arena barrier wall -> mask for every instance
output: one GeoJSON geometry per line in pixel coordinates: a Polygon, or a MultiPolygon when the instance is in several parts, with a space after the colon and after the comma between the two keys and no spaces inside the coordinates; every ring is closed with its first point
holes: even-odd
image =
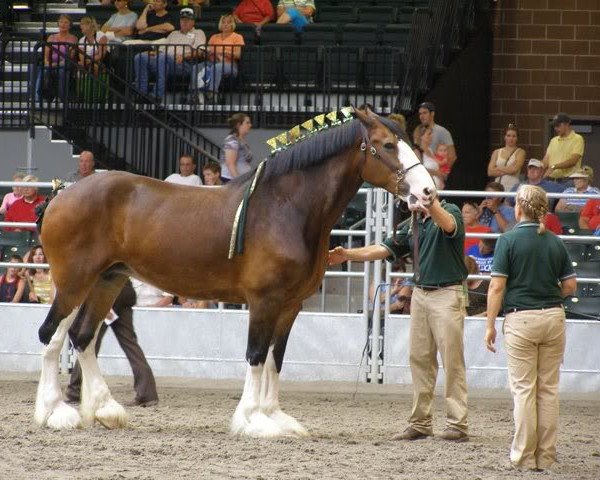
{"type": "MultiPolygon", "coordinates": [[[[190,376],[215,379],[244,378],[247,329],[247,312],[227,310],[135,309],[134,318],[139,339],[156,376],[190,376]]],[[[291,332],[281,379],[299,381],[365,381],[369,367],[363,353],[367,338],[367,327],[363,314],[310,313],[301,312],[291,332]]],[[[40,354],[42,347],[37,338],[37,329],[47,314],[48,306],[1,304],[0,312],[0,371],[38,371],[41,365],[40,354]]],[[[569,320],[567,324],[567,348],[561,374],[561,391],[578,392],[600,392],[600,349],[585,348],[585,345],[600,345],[600,321],[569,320]]],[[[465,355],[469,387],[474,388],[504,389],[508,387],[503,337],[499,332],[496,355],[487,351],[483,344],[486,320],[469,316],[465,322],[465,355]]],[[[408,357],[409,317],[393,315],[385,320],[382,367],[384,383],[411,384],[408,357]]],[[[108,375],[130,375],[131,369],[113,334],[107,331],[99,358],[102,371],[108,375]]],[[[73,358],[63,358],[62,364],[65,369],[73,358]]],[[[440,384],[443,384],[443,370],[440,363],[440,384]]],[[[501,320],[496,327],[501,333],[501,320]]]]}
{"type": "MultiPolygon", "coordinates": [[[[564,360],[561,367],[560,390],[566,392],[600,392],[600,349],[587,347],[595,345],[600,341],[600,322],[583,320],[567,320],[567,342],[564,360]]],[[[502,319],[495,322],[498,334],[496,343],[497,353],[488,352],[483,341],[486,328],[486,318],[466,317],[464,333],[465,349],[465,361],[467,368],[467,382],[470,387],[492,389],[508,389],[507,365],[502,332],[502,319]]],[[[411,383],[408,348],[409,342],[410,318],[406,315],[391,315],[386,319],[384,341],[383,382],[390,384],[404,384],[411,383]]],[[[439,370],[438,385],[443,385],[444,377],[441,360],[438,355],[439,370]]]]}

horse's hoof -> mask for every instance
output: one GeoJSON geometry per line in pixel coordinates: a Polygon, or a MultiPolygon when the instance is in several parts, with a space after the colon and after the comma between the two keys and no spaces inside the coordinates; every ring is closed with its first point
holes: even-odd
{"type": "Polygon", "coordinates": [[[297,420],[291,416],[286,414],[281,410],[275,410],[270,416],[271,419],[277,423],[285,436],[300,437],[306,437],[310,435],[308,431],[297,420]]]}
{"type": "Polygon", "coordinates": [[[72,429],[81,428],[81,418],[78,411],[72,407],[61,401],[57,405],[46,421],[46,425],[50,428],[58,430],[72,429]]]}
{"type": "Polygon", "coordinates": [[[256,412],[250,416],[250,420],[242,435],[257,438],[275,438],[285,436],[285,432],[281,428],[273,419],[261,412],[256,412]]]}
{"type": "Polygon", "coordinates": [[[128,421],[128,416],[124,408],[118,403],[114,399],[110,399],[106,404],[95,412],[95,419],[107,429],[113,429],[126,428],[128,421]]]}

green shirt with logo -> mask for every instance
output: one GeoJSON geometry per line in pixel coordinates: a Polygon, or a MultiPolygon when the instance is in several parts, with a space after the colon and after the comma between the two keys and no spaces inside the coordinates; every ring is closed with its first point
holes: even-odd
{"type": "Polygon", "coordinates": [[[541,235],[537,233],[539,223],[529,222],[522,222],[515,225],[514,229],[503,234],[498,239],[495,250],[491,276],[506,277],[507,281],[504,299],[504,310],[521,309],[528,309],[535,310],[563,304],[559,282],[576,276],[573,266],[563,242],[554,233],[547,231],[541,235]]]}
{"type": "MultiPolygon", "coordinates": [[[[446,233],[428,217],[419,216],[418,224],[419,244],[419,278],[414,278],[414,282],[418,285],[435,286],[463,282],[467,276],[467,271],[464,261],[464,247],[465,231],[462,216],[459,208],[453,204],[442,200],[441,207],[453,216],[456,226],[455,230],[450,234],[446,233]]],[[[395,238],[391,237],[381,244],[390,251],[390,255],[387,260],[391,262],[411,252],[413,245],[412,223],[410,220],[398,231],[395,238]]]]}

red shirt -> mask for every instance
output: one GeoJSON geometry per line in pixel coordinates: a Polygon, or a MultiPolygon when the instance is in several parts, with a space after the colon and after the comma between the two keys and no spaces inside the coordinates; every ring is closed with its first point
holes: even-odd
{"type": "Polygon", "coordinates": [[[552,213],[547,213],[544,219],[544,224],[547,230],[551,231],[558,235],[562,234],[562,226],[558,217],[558,216],[552,213]]]}
{"type": "MultiPolygon", "coordinates": [[[[472,227],[465,225],[465,233],[492,233],[492,229],[490,227],[483,225],[476,225],[472,227]]],[[[464,253],[466,254],[469,249],[474,245],[478,244],[481,238],[472,237],[474,238],[465,238],[464,247],[464,253]]]]}
{"type": "Polygon", "coordinates": [[[596,229],[600,226],[600,200],[596,199],[589,199],[580,213],[580,217],[588,219],[589,227],[592,231],[596,229]]]}
{"type": "MultiPolygon", "coordinates": [[[[13,203],[8,210],[5,216],[5,222],[35,222],[37,218],[35,211],[35,207],[39,204],[45,201],[45,197],[39,195],[34,198],[33,203],[26,202],[23,197],[20,198],[13,203]]],[[[7,231],[26,230],[33,231],[36,229],[30,227],[26,228],[20,227],[19,228],[5,227],[4,230],[7,231]]]]}
{"type": "Polygon", "coordinates": [[[236,17],[240,19],[242,23],[261,23],[266,16],[273,20],[274,14],[274,9],[272,3],[268,0],[242,0],[233,13],[236,17]]]}

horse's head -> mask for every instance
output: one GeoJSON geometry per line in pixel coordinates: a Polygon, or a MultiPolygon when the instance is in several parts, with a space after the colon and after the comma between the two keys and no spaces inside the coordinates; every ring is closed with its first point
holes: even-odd
{"type": "Polygon", "coordinates": [[[372,184],[383,188],[405,200],[411,209],[421,206],[428,206],[437,195],[436,187],[429,173],[421,163],[410,146],[404,141],[391,129],[386,126],[378,116],[369,111],[355,110],[356,115],[363,125],[363,138],[360,149],[364,149],[365,160],[362,169],[361,175],[364,180],[372,184]]]}

